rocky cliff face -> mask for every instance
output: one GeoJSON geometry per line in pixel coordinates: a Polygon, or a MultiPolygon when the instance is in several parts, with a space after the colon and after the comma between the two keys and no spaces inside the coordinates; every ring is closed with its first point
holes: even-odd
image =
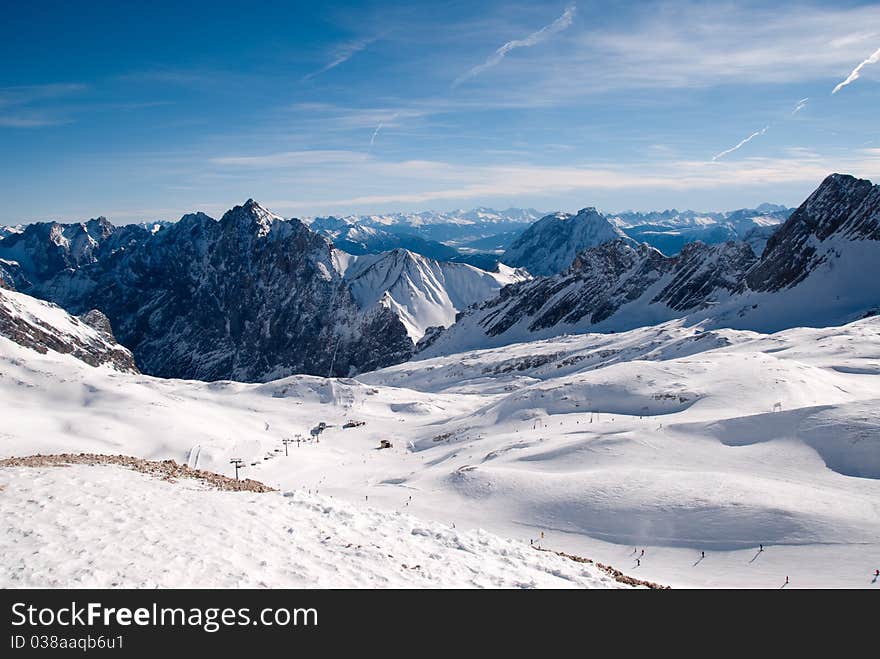
{"type": "Polygon", "coordinates": [[[131,353],[115,341],[108,321],[100,312],[91,311],[81,319],[74,317],[55,305],[19,293],[0,289],[0,335],[22,346],[44,354],[51,351],[70,355],[92,366],[106,365],[120,371],[138,373],[131,353]]]}
{"type": "Polygon", "coordinates": [[[87,267],[61,272],[41,286],[42,291],[76,313],[97,307],[109,317],[121,341],[131,348],[144,372],[164,377],[261,381],[296,373],[347,375],[405,360],[412,351],[412,342],[397,317],[388,309],[378,308],[362,313],[341,274],[340,255],[329,243],[296,220],[284,221],[251,200],[228,211],[218,222],[203,214],[192,214],[152,235],[136,249],[119,250],[87,267]]]}

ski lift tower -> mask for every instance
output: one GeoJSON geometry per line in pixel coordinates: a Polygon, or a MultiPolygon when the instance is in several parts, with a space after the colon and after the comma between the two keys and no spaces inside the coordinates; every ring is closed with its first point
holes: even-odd
{"type": "Polygon", "coordinates": [[[285,437],[282,441],[284,448],[285,452],[285,456],[288,457],[288,445],[294,443],[295,440],[291,438],[285,437]]]}
{"type": "Polygon", "coordinates": [[[235,471],[235,479],[239,481],[239,470],[245,467],[241,458],[230,458],[230,464],[234,465],[235,471]]]}

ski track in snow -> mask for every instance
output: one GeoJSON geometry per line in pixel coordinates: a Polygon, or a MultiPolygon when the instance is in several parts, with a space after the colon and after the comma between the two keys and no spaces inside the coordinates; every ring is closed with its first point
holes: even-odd
{"type": "Polygon", "coordinates": [[[629,332],[567,336],[407,363],[351,379],[296,376],[264,384],[165,380],[92,366],[51,351],[44,356],[0,337],[0,456],[83,451],[175,460],[229,475],[231,456],[245,460],[244,475],[294,495],[213,492],[187,484],[169,484],[112,468],[0,469],[0,509],[4,523],[2,585],[323,586],[608,586],[592,569],[529,550],[529,540],[545,535],[544,546],[608,563],[632,576],[674,586],[778,588],[789,575],[789,587],[880,587],[871,581],[880,546],[880,317],[837,327],[789,330],[770,335],[741,330],[704,330],[675,321],[629,332]],[[318,440],[291,444],[285,458],[280,439],[308,433],[320,420],[330,424],[318,440]],[[473,550],[486,537],[488,544],[471,557],[455,538],[465,537],[473,550]],[[342,429],[348,418],[367,422],[358,428],[342,429]],[[377,449],[384,438],[394,447],[377,449]]]}

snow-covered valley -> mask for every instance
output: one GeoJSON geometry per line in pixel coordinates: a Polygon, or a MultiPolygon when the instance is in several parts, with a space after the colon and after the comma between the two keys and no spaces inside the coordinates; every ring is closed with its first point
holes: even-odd
{"type": "Polygon", "coordinates": [[[601,576],[544,552],[536,560],[529,543],[598,560],[639,578],[679,587],[780,587],[789,576],[789,587],[872,587],[880,539],[880,320],[874,316],[840,327],[788,330],[774,334],[688,326],[680,321],[614,334],[573,335],[401,364],[352,379],[295,376],[264,384],[166,380],[89,364],[51,350],[42,354],[0,336],[0,452],[4,456],[73,452],[122,454],[177,461],[232,476],[231,457],[245,461],[244,475],[293,495],[224,493],[151,481],[139,474],[120,476],[111,468],[2,469],[3,554],[44,572],[14,581],[15,568],[7,566],[3,585],[111,585],[122,558],[88,568],[60,554],[61,541],[88,543],[88,536],[65,536],[67,515],[83,514],[108,538],[118,538],[125,558],[139,564],[140,582],[127,576],[116,583],[132,585],[602,585],[601,576]],[[210,555],[200,534],[218,533],[226,518],[244,539],[232,548],[244,567],[219,567],[206,555],[202,573],[151,571],[190,540],[210,555]],[[356,554],[333,556],[318,536],[326,523],[329,535],[367,546],[367,536],[409,565],[432,553],[449,566],[428,576],[381,568],[367,556],[358,575],[356,554]],[[467,549],[449,545],[453,527],[476,543],[478,528],[492,534],[479,579],[469,574],[467,549]],[[138,534],[158,534],[163,519],[172,538],[156,538],[156,552],[136,550],[138,534]],[[300,549],[316,561],[294,561],[286,573],[272,561],[300,549]],[[412,529],[421,524],[432,531],[412,545],[412,529]],[[118,522],[138,508],[145,523],[118,522]],[[252,567],[264,543],[268,565],[252,567]],[[309,431],[322,422],[329,426],[313,438],[309,431]]]}

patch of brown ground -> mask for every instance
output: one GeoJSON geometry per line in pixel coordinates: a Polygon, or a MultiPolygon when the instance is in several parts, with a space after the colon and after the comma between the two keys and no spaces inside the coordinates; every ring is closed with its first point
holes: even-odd
{"type": "Polygon", "coordinates": [[[91,465],[114,465],[128,468],[170,481],[180,478],[189,478],[201,481],[220,490],[235,491],[265,492],[274,491],[274,489],[258,481],[249,479],[237,480],[209,471],[191,468],[171,460],[155,461],[123,455],[111,455],[87,453],[73,454],[35,455],[9,458],[0,460],[0,467],[55,467],[76,464],[91,465]]]}
{"type": "Polygon", "coordinates": [[[534,549],[553,553],[579,563],[592,564],[609,575],[618,582],[634,586],[643,586],[652,589],[670,589],[671,587],[648,581],[639,579],[626,575],[621,571],[611,566],[596,562],[591,559],[559,551],[537,547],[533,547],[534,549]]]}

